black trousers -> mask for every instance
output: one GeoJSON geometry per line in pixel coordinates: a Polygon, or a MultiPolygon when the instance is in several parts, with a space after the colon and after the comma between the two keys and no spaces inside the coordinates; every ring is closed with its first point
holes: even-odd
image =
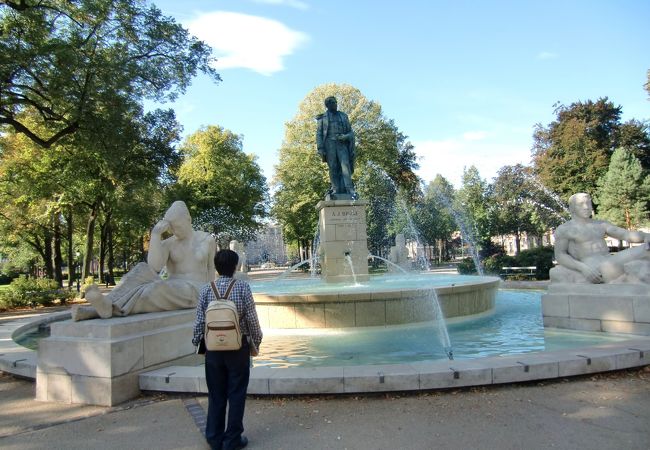
{"type": "Polygon", "coordinates": [[[241,349],[234,351],[207,351],[205,359],[205,374],[209,398],[206,429],[206,439],[211,448],[219,450],[230,450],[238,445],[244,430],[243,421],[246,395],[250,374],[250,354],[248,341],[244,336],[241,349]],[[226,410],[228,415],[226,428],[226,410]]]}

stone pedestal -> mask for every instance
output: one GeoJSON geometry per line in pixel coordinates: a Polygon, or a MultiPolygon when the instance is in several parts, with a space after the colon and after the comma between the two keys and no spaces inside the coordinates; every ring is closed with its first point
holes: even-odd
{"type": "Polygon", "coordinates": [[[361,200],[326,200],[318,203],[316,208],[319,212],[320,246],[320,258],[323,281],[330,283],[353,283],[355,279],[360,282],[368,280],[368,262],[367,231],[365,215],[365,208],[368,202],[361,200]]]}
{"type": "Polygon", "coordinates": [[[154,369],[159,365],[193,353],[195,348],[191,343],[195,309],[141,314],[120,318],[98,319],[76,322],[70,321],[56,322],[51,325],[51,336],[40,341],[39,346],[36,379],[36,400],[112,406],[133,398],[140,394],[138,374],[143,371],[154,369]]]}
{"type": "Polygon", "coordinates": [[[547,293],[542,296],[542,309],[544,326],[585,331],[596,331],[642,335],[650,335],[650,291],[648,285],[640,284],[590,284],[552,283],[548,288],[547,293]]]}

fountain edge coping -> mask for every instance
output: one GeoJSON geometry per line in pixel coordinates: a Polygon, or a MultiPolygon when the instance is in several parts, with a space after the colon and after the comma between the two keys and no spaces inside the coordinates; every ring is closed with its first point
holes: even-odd
{"type": "Polygon", "coordinates": [[[419,296],[424,296],[433,290],[440,294],[447,294],[468,292],[479,286],[486,288],[492,288],[499,287],[502,282],[501,278],[490,276],[485,276],[479,281],[473,281],[456,284],[425,287],[419,286],[411,288],[386,288],[381,291],[354,291],[338,293],[333,293],[327,292],[314,294],[253,292],[256,303],[260,304],[273,303],[333,303],[349,301],[366,301],[383,300],[389,298],[411,298],[419,296]]]}
{"type": "MultiPolygon", "coordinates": [[[[625,341],[575,349],[541,352],[450,361],[444,360],[415,362],[406,364],[277,369],[265,367],[252,368],[248,393],[257,395],[322,394],[426,390],[543,380],[632,368],[650,364],[650,337],[635,336],[625,341]]],[[[0,322],[0,371],[35,380],[37,358],[37,352],[20,346],[13,341],[13,336],[25,328],[66,317],[70,312],[58,312],[0,322]]],[[[141,390],[202,393],[207,392],[203,365],[195,366],[169,366],[141,373],[139,380],[141,390]]]]}
{"type": "MultiPolygon", "coordinates": [[[[406,364],[277,369],[265,367],[252,368],[248,394],[261,395],[336,394],[374,392],[430,390],[543,380],[590,374],[642,366],[650,364],[650,338],[636,338],[625,341],[575,349],[450,361],[446,360],[414,362],[406,364]]],[[[140,389],[146,391],[208,393],[204,377],[204,369],[202,365],[193,367],[171,366],[140,374],[140,389]]]]}

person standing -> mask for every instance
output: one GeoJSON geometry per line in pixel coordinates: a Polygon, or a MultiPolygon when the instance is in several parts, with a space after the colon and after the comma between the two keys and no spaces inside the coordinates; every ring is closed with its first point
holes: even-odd
{"type": "Polygon", "coordinates": [[[351,127],[347,114],[339,111],[336,98],[331,96],[324,100],[327,111],[317,116],[317,133],[316,140],[318,153],[321,155],[322,161],[328,164],[331,187],[330,191],[335,199],[352,199],[356,197],[351,176],[354,172],[355,150],[354,132],[351,127]]]}
{"type": "MultiPolygon", "coordinates": [[[[263,337],[250,287],[246,281],[236,280],[228,297],[236,304],[242,336],[242,346],[239,350],[227,351],[205,351],[205,374],[209,399],[205,437],[212,449],[235,450],[245,448],[249,441],[243,434],[244,428],[243,423],[246,395],[250,373],[251,344],[258,350],[263,337]],[[226,427],[226,408],[228,413],[226,427]]],[[[233,277],[239,258],[236,252],[229,249],[217,251],[213,261],[219,276],[215,282],[220,297],[224,296],[233,277]]],[[[204,336],[205,314],[208,304],[216,298],[209,283],[200,291],[192,343],[197,347],[204,336]]]]}

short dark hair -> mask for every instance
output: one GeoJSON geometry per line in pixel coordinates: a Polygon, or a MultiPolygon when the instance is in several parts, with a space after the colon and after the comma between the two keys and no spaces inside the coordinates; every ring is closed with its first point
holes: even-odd
{"type": "Polygon", "coordinates": [[[328,106],[328,104],[334,102],[332,103],[337,103],[336,97],[334,96],[328,96],[324,101],[325,106],[328,106]]]}
{"type": "Polygon", "coordinates": [[[214,260],[215,267],[219,275],[231,277],[233,276],[238,262],[239,258],[238,254],[234,251],[229,249],[223,249],[218,251],[215,255],[214,260]]]}

